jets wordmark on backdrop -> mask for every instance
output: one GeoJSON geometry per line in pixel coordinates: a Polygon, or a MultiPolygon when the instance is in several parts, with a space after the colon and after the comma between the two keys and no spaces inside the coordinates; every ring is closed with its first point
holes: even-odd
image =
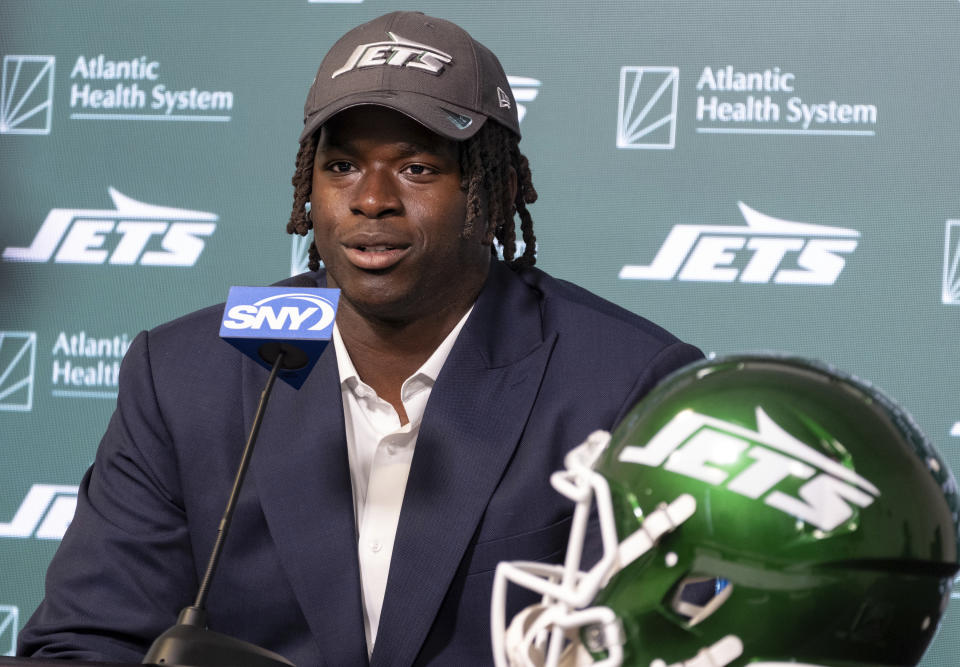
{"type": "Polygon", "coordinates": [[[29,538],[58,540],[62,538],[74,515],[76,508],[78,487],[73,485],[59,485],[34,483],[15,511],[11,520],[7,522],[0,522],[0,538],[29,539],[29,538]]]}
{"type": "MultiPolygon", "coordinates": [[[[878,118],[877,105],[862,101],[839,101],[830,96],[812,101],[799,95],[800,78],[797,74],[777,67],[745,71],[725,65],[716,67],[706,66],[700,70],[694,87],[696,132],[703,134],[757,134],[874,136],[878,118]]],[[[620,85],[617,128],[617,147],[627,149],[670,149],[675,147],[680,78],[679,68],[658,66],[622,66],[620,72],[620,85]]]]}
{"type": "Polygon", "coordinates": [[[149,204],[132,199],[109,187],[107,191],[116,208],[112,210],[54,208],[48,213],[29,247],[5,247],[2,256],[5,261],[22,262],[47,262],[52,259],[55,263],[129,265],[187,267],[194,265],[205,247],[205,239],[214,233],[218,216],[213,213],[149,204]]]}
{"type": "Polygon", "coordinates": [[[777,219],[752,209],[742,202],[737,203],[747,225],[743,226],[707,224],[677,224],[672,229],[651,263],[647,265],[624,265],[618,274],[621,279],[759,283],[803,285],[833,285],[846,265],[845,256],[857,248],[860,232],[851,229],[777,219]]]}

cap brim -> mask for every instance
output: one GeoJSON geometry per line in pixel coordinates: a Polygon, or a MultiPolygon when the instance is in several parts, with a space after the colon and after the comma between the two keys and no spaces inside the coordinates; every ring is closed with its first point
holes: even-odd
{"type": "Polygon", "coordinates": [[[381,106],[400,112],[440,135],[456,141],[463,141],[475,135],[487,120],[486,116],[475,111],[441,101],[429,96],[407,91],[395,93],[385,92],[372,93],[368,91],[345,96],[317,111],[305,119],[305,125],[299,139],[301,143],[315,132],[328,120],[336,114],[349,108],[366,105],[381,106]]]}

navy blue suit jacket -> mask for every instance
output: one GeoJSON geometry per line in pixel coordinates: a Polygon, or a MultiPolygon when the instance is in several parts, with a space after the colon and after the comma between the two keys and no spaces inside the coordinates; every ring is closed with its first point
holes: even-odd
{"type": "MultiPolygon", "coordinates": [[[[702,355],[662,329],[579,288],[534,269],[516,273],[494,261],[487,282],[434,387],[424,415],[404,498],[372,665],[490,664],[489,609],[494,570],[499,560],[563,560],[573,505],[550,487],[549,474],[561,468],[563,455],[596,428],[610,429],[662,376],[702,355]]],[[[217,337],[223,307],[202,310],[137,336],[122,364],[118,405],[93,465],[82,481],[76,517],[48,571],[46,597],[21,634],[20,654],[139,661],[153,639],[174,622],[178,611],[193,601],[267,373],[217,337]]],[[[301,667],[366,665],[356,534],[337,364],[331,344],[299,392],[277,382],[208,602],[210,628],[280,652],[301,667]]],[[[297,279],[324,286],[322,272],[297,279]]],[[[512,608],[531,603],[531,597],[512,595],[512,608]]]]}

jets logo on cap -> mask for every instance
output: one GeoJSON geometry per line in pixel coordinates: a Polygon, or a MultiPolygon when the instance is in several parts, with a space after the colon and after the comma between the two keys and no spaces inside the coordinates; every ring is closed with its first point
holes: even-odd
{"type": "Polygon", "coordinates": [[[443,70],[445,65],[453,62],[452,56],[436,48],[405,39],[392,32],[387,32],[391,40],[360,45],[356,47],[344,65],[330,76],[334,78],[351,70],[384,65],[417,69],[439,75],[443,70]]]}

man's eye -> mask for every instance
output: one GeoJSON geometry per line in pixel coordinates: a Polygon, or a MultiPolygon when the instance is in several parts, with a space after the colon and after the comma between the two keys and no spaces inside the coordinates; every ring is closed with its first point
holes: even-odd
{"type": "Polygon", "coordinates": [[[413,175],[425,175],[435,173],[435,170],[425,165],[421,164],[410,164],[404,170],[413,175]]]}
{"type": "Polygon", "coordinates": [[[328,168],[335,173],[347,173],[352,170],[352,166],[349,162],[343,161],[338,161],[330,164],[328,168]]]}

